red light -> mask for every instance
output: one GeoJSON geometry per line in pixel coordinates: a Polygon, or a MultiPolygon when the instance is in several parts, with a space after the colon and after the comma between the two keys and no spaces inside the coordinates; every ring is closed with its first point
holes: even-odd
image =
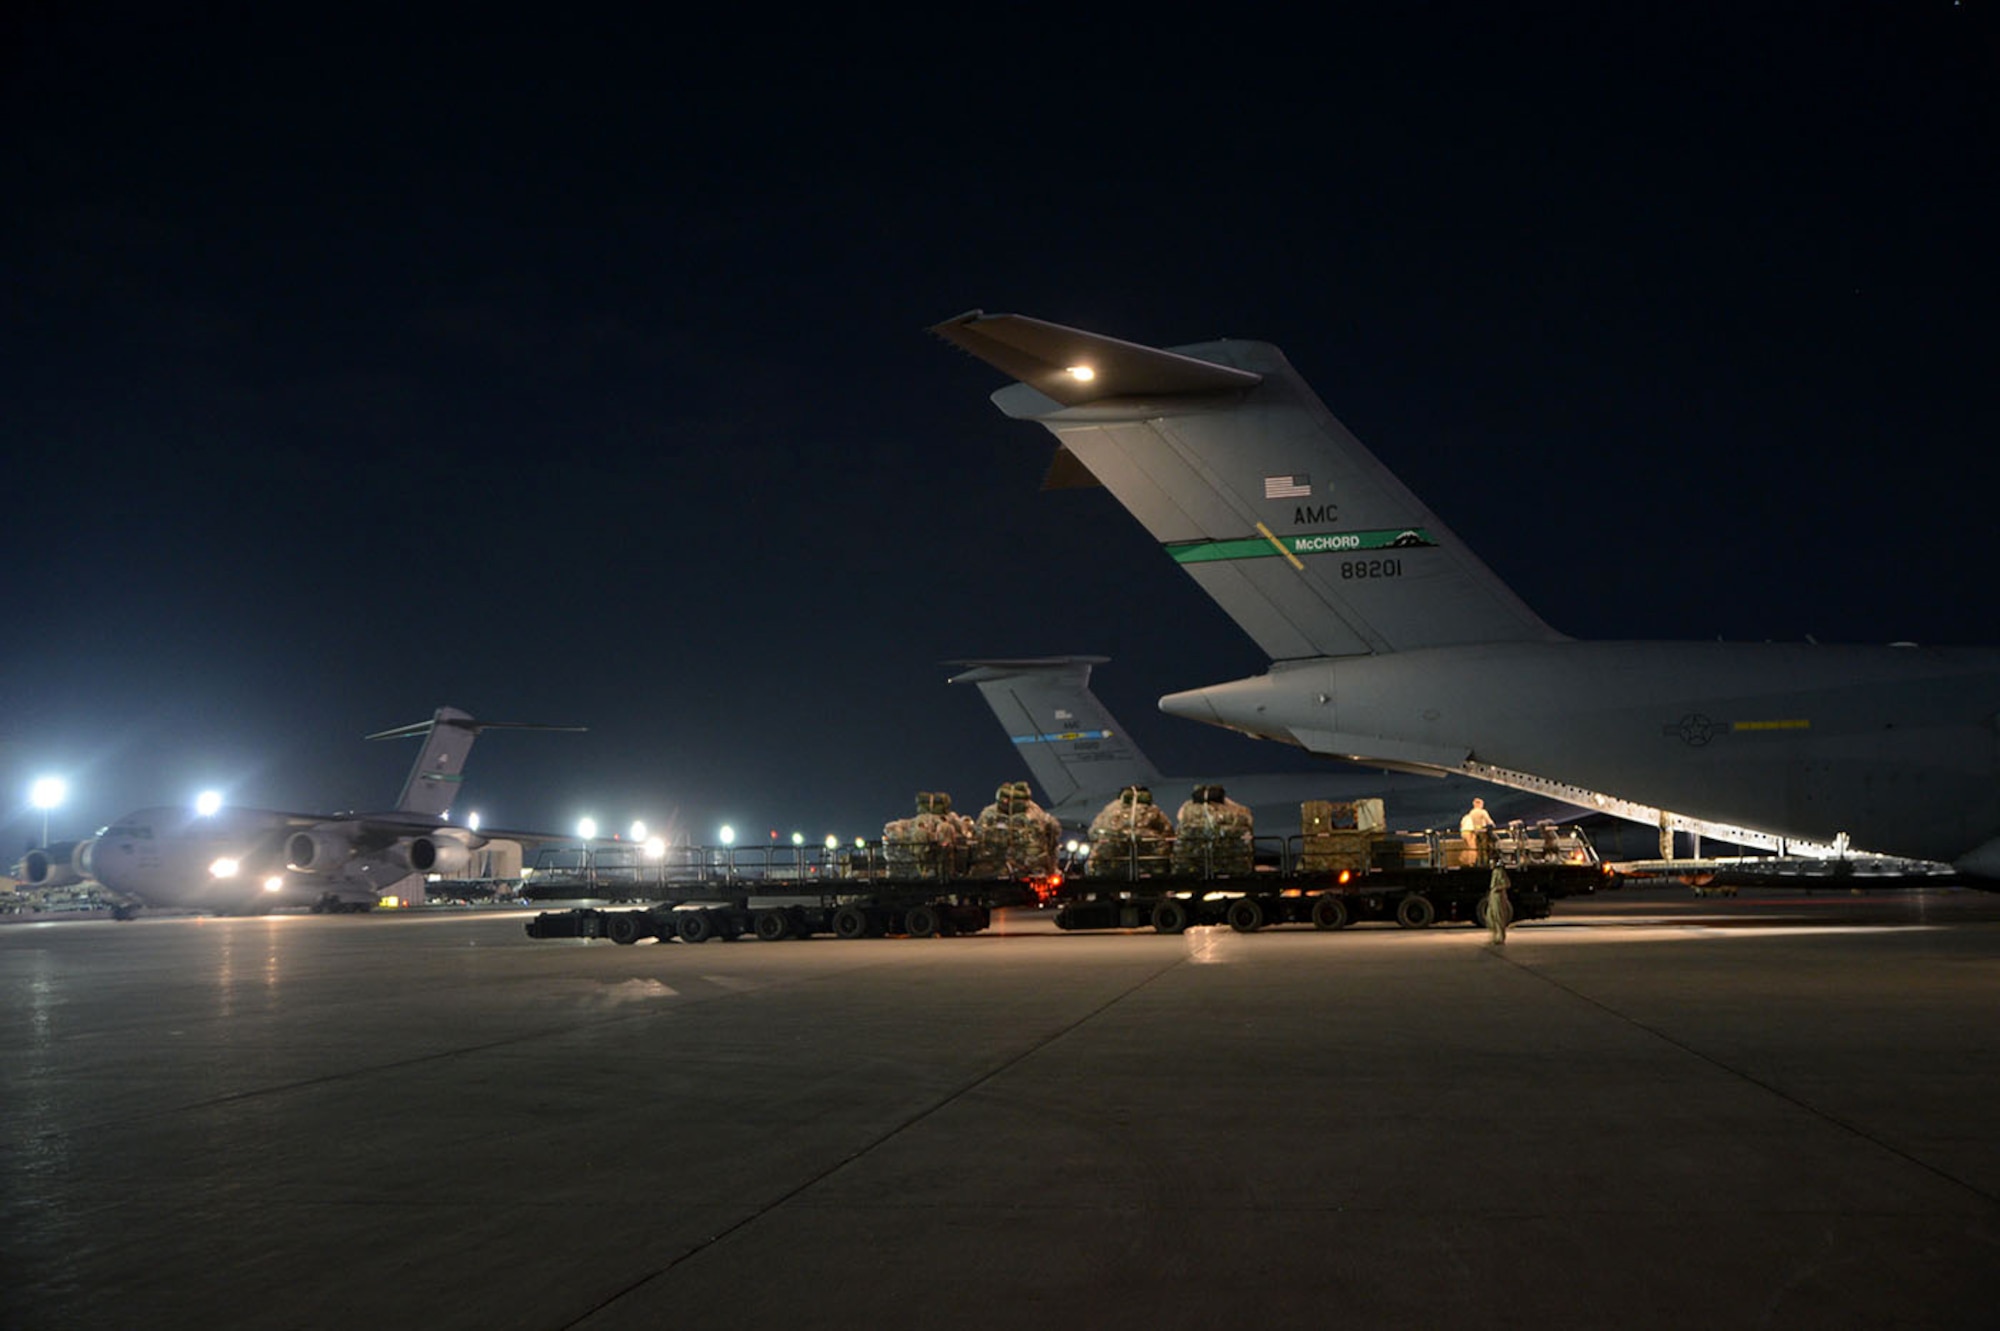
{"type": "Polygon", "coordinates": [[[1031,877],[1025,880],[1026,884],[1034,893],[1038,902],[1045,904],[1055,899],[1064,880],[1063,876],[1059,871],[1045,877],[1031,877]]]}

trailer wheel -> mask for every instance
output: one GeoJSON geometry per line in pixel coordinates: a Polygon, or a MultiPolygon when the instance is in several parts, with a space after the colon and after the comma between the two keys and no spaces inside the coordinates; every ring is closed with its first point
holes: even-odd
{"type": "Polygon", "coordinates": [[[867,915],[861,907],[853,905],[839,907],[833,918],[833,932],[836,938],[846,940],[865,938],[870,930],[867,915]]]}
{"type": "Polygon", "coordinates": [[[767,910],[756,913],[754,923],[755,936],[762,941],[781,941],[791,934],[790,922],[783,910],[767,910]]]}
{"type": "Polygon", "coordinates": [[[914,938],[927,938],[937,935],[939,928],[939,920],[937,912],[930,906],[921,905],[910,908],[905,914],[905,933],[914,938]]]}
{"type": "Polygon", "coordinates": [[[1190,924],[1190,914],[1186,905],[1178,900],[1170,898],[1156,904],[1152,913],[1152,926],[1158,933],[1175,935],[1184,933],[1190,924]]]}
{"type": "Polygon", "coordinates": [[[685,943],[696,944],[708,941],[716,933],[714,921],[705,910],[683,911],[678,922],[678,931],[680,939],[685,943]]]}
{"type": "Polygon", "coordinates": [[[1261,903],[1254,898],[1244,897],[1232,902],[1226,914],[1226,920],[1231,929],[1240,933],[1252,933],[1263,927],[1266,922],[1266,913],[1261,903]]]}
{"type": "Polygon", "coordinates": [[[1316,898],[1311,913],[1312,922],[1315,928],[1321,930],[1337,930],[1345,928],[1349,923],[1349,912],[1345,902],[1339,895],[1323,894],[1316,898]]]}
{"type": "Polygon", "coordinates": [[[1480,897],[1475,902],[1472,913],[1472,921],[1478,928],[1489,928],[1486,897],[1480,897]]]}
{"type": "Polygon", "coordinates": [[[1435,907],[1428,898],[1418,893],[1411,893],[1401,899],[1396,908],[1396,916],[1399,926],[1410,929],[1422,929],[1432,924],[1436,916],[1435,907]]]}
{"type": "Polygon", "coordinates": [[[605,934],[615,944],[624,946],[636,944],[642,935],[637,912],[618,912],[609,915],[606,924],[605,934]]]}

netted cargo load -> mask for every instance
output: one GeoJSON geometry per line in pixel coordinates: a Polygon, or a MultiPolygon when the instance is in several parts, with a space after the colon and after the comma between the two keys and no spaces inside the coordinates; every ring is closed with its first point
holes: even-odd
{"type": "Polygon", "coordinates": [[[1131,785],[1094,817],[1089,827],[1090,853],[1085,874],[1093,878],[1133,878],[1163,875],[1170,870],[1174,839],[1174,824],[1154,802],[1149,788],[1131,785]]]}
{"type": "Polygon", "coordinates": [[[1178,834],[1171,859],[1174,874],[1208,877],[1245,877],[1254,871],[1254,819],[1247,807],[1228,798],[1224,787],[1218,785],[1196,786],[1189,800],[1178,809],[1178,834]]]}
{"type": "Polygon", "coordinates": [[[943,792],[917,792],[915,816],[886,823],[883,832],[883,851],[889,874],[896,878],[948,878],[965,874],[976,839],[972,820],[952,811],[950,795],[943,792]]]}
{"type": "Polygon", "coordinates": [[[1034,802],[1027,781],[1004,783],[995,793],[995,802],[983,809],[975,823],[975,839],[970,872],[973,876],[1013,878],[1054,874],[1061,833],[1061,822],[1034,802]]]}
{"type": "Polygon", "coordinates": [[[1377,843],[1384,839],[1385,818],[1382,800],[1371,798],[1348,802],[1308,801],[1301,805],[1303,840],[1299,869],[1312,873],[1364,872],[1370,868],[1379,850],[1377,843]]]}

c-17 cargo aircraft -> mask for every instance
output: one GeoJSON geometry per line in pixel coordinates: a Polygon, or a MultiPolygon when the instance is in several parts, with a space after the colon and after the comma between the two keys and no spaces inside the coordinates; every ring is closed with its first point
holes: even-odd
{"type": "Polygon", "coordinates": [[[1489,814],[1498,822],[1577,818],[1583,811],[1537,794],[1501,791],[1460,778],[1342,770],[1173,776],[1161,773],[1088,686],[1092,667],[1109,660],[1102,656],[1061,656],[1040,658],[951,662],[965,668],[948,682],[975,684],[1026,764],[1048,803],[1044,806],[1068,827],[1083,828],[1127,786],[1145,786],[1170,814],[1196,786],[1221,785],[1232,799],[1250,808],[1258,835],[1286,835],[1300,831],[1302,802],[1309,800],[1349,801],[1381,797],[1392,828],[1456,828],[1475,797],[1486,798],[1489,814]]]}
{"type": "Polygon", "coordinates": [[[1017,315],[969,312],[931,330],[1019,381],[992,395],[1005,415],[1044,424],[1067,456],[1108,489],[1272,660],[1267,673],[1162,697],[1163,711],[1368,765],[1466,776],[1741,845],[1809,853],[1866,852],[1948,863],[1970,878],[2000,879],[2000,648],[1573,640],[1546,624],[1330,413],[1274,345],[1234,339],[1158,349],[1017,315]]]}
{"type": "Polygon", "coordinates": [[[316,815],[223,806],[207,812],[183,807],[149,808],[125,815],[87,841],[54,844],[27,852],[21,874],[30,887],[60,887],[90,879],[121,900],[121,916],[133,906],[257,914],[282,905],[305,905],[331,912],[368,910],[386,896],[421,903],[426,875],[467,876],[480,860],[505,852],[517,866],[521,844],[554,839],[550,834],[476,830],[446,822],[473,742],[483,729],[583,730],[579,727],[477,721],[465,711],[443,706],[430,720],[369,735],[368,739],[425,738],[394,811],[316,815]]]}

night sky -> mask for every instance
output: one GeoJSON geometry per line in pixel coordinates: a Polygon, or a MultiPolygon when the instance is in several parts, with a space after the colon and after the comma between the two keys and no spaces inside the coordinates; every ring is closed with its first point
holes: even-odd
{"type": "Polygon", "coordinates": [[[1103,491],[1038,493],[1054,441],[985,400],[1005,380],[923,330],[968,308],[1018,312],[1161,346],[1235,335],[1277,342],[1341,419],[1556,628],[1584,637],[1996,642],[2000,66],[1993,4],[1908,0],[1864,6],[1388,6],[1187,11],[994,7],[953,17],[731,7],[680,21],[544,9],[499,15],[272,6],[186,18],[82,2],[6,19],[0,414],[7,482],[0,765],[6,858],[40,833],[26,790],[45,771],[70,778],[57,837],[217,785],[237,803],[312,811],[387,806],[415,749],[360,739],[454,703],[484,718],[587,724],[588,735],[491,734],[471,760],[465,803],[493,826],[650,825],[873,835],[925,788],[975,809],[1023,769],[973,689],[946,687],[951,658],[1101,652],[1100,694],[1167,770],[1301,767],[1290,752],[1156,714],[1159,694],[1261,671],[1260,654],[1103,491]]]}

